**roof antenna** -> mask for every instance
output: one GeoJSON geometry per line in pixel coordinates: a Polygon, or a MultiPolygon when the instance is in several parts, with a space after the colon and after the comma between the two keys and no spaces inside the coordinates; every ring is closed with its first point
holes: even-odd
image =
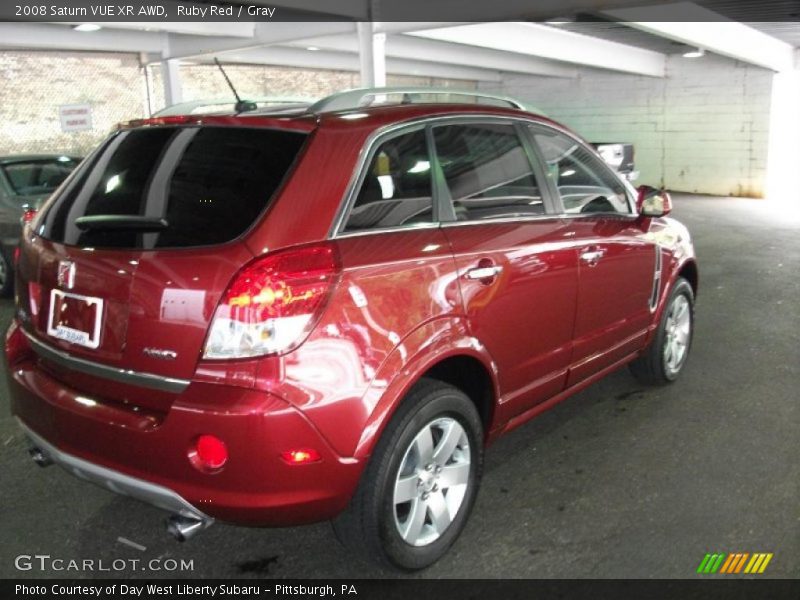
{"type": "Polygon", "coordinates": [[[257,107],[256,103],[251,101],[241,99],[231,81],[217,57],[214,57],[214,61],[220,70],[228,85],[236,98],[234,109],[237,114],[240,113],[255,110],[257,107]]]}

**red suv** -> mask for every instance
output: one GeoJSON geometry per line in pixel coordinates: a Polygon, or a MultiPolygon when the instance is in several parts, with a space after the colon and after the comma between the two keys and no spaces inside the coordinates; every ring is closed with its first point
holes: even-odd
{"type": "Polygon", "coordinates": [[[650,188],[635,190],[608,167],[593,149],[565,128],[543,117],[477,96],[447,103],[425,102],[424,94],[407,94],[395,105],[385,90],[386,105],[359,107],[351,91],[302,109],[156,118],[124,125],[97,148],[56,192],[25,231],[17,271],[17,311],[6,340],[13,411],[32,443],[31,455],[40,464],[58,463],[76,475],[170,511],[169,529],[184,539],[217,520],[246,525],[286,525],[333,519],[336,533],[349,548],[402,569],[424,568],[443,555],[464,527],[477,494],[485,445],[626,363],[645,383],[669,383],[680,374],[690,346],[698,274],[687,228],[668,217],[670,197],[650,188]]]}

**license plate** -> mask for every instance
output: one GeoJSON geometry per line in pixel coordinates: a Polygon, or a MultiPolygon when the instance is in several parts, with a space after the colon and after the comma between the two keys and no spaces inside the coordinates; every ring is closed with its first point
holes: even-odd
{"type": "Polygon", "coordinates": [[[102,316],[103,312],[103,299],[70,293],[57,289],[51,289],[50,306],[47,331],[49,335],[70,343],[94,349],[99,346],[102,316]]]}

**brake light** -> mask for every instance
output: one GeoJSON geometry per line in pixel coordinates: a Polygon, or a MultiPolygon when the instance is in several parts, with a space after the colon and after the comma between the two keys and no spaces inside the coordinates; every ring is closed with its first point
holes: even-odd
{"type": "Polygon", "coordinates": [[[182,125],[202,122],[202,115],[171,115],[173,116],[156,117],[137,119],[121,122],[117,124],[117,130],[135,128],[145,126],[176,125],[182,125]]]}
{"type": "Polygon", "coordinates": [[[5,353],[8,364],[13,366],[30,354],[31,348],[27,339],[24,335],[16,319],[13,319],[5,335],[5,353]]]}
{"type": "Polygon", "coordinates": [[[244,358],[288,352],[301,344],[320,316],[339,274],[338,260],[334,245],[320,244],[275,253],[258,259],[240,271],[229,286],[216,309],[204,351],[204,359],[244,358]]]}
{"type": "Polygon", "coordinates": [[[21,218],[21,223],[23,226],[31,223],[34,219],[38,211],[37,209],[27,208],[23,211],[21,218]]]}
{"type": "Polygon", "coordinates": [[[189,459],[200,471],[209,472],[217,471],[225,465],[228,459],[228,452],[226,444],[220,439],[213,435],[207,434],[203,434],[198,437],[193,447],[189,452],[189,459]]]}

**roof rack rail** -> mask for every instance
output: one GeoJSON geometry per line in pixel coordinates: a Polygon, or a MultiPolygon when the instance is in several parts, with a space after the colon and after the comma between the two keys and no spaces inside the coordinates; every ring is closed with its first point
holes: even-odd
{"type": "MultiPolygon", "coordinates": [[[[209,111],[197,110],[218,107],[220,111],[226,108],[233,109],[236,102],[233,98],[212,98],[183,102],[168,106],[154,113],[152,117],[160,117],[198,114],[209,111]]],[[[283,107],[284,106],[292,106],[305,107],[311,105],[315,100],[306,97],[296,96],[270,96],[266,97],[258,97],[247,100],[257,105],[257,110],[272,105],[283,107]]]]}
{"type": "Polygon", "coordinates": [[[466,98],[470,104],[488,104],[496,106],[506,106],[522,110],[538,112],[537,110],[514,98],[484,93],[473,90],[463,90],[448,88],[412,87],[380,87],[376,88],[360,88],[342,91],[328,96],[312,104],[307,110],[312,113],[319,113],[341,111],[362,108],[377,104],[406,104],[447,102],[464,103],[466,98]],[[397,102],[386,102],[385,96],[402,96],[397,102]],[[447,97],[447,100],[440,100],[436,97],[447,97]],[[461,100],[454,99],[460,96],[461,100]]]}

